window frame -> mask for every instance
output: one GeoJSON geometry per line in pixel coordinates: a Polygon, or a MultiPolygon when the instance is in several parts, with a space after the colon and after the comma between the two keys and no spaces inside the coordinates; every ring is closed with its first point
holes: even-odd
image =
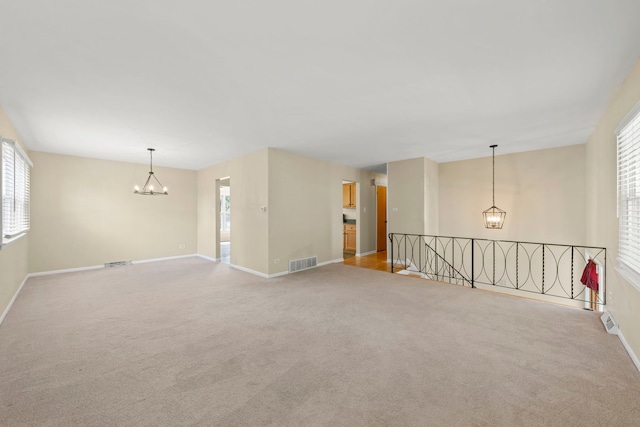
{"type": "MultiPolygon", "coordinates": [[[[632,108],[620,123],[615,132],[616,138],[616,179],[617,201],[618,235],[618,254],[616,271],[637,290],[640,291],[640,267],[631,265],[624,259],[629,257],[629,255],[640,251],[640,243],[630,243],[625,243],[625,246],[632,246],[628,254],[627,251],[621,251],[623,244],[622,239],[623,221],[634,223],[640,220],[640,211],[636,211],[632,208],[626,210],[634,212],[631,222],[627,220],[628,215],[625,215],[623,220],[622,204],[628,199],[623,197],[623,187],[621,183],[621,140],[620,135],[630,125],[638,126],[638,121],[640,121],[640,101],[632,108]]],[[[640,179],[640,154],[637,153],[640,148],[640,133],[634,134],[629,144],[631,148],[625,146],[625,151],[629,159],[624,160],[633,162],[634,167],[634,182],[640,179]]],[[[639,204],[640,195],[635,195],[631,200],[639,204]]],[[[627,183],[627,187],[632,186],[627,183]]],[[[627,237],[626,240],[632,240],[627,237]]],[[[637,233],[639,238],[640,233],[637,233]]],[[[634,232],[633,236],[636,237],[634,232]]]]}
{"type": "MultiPolygon", "coordinates": [[[[32,162],[18,142],[12,139],[4,138],[0,137],[0,250],[8,246],[26,236],[30,230],[30,192],[31,170],[34,167],[32,162]],[[13,171],[15,180],[16,163],[15,159],[19,157],[21,162],[24,163],[26,179],[22,196],[26,214],[22,215],[22,222],[26,222],[26,228],[22,229],[10,237],[5,237],[4,217],[3,208],[4,204],[5,166],[4,158],[5,152],[4,148],[5,144],[10,146],[14,159],[12,171],[13,171]]],[[[14,192],[13,199],[15,205],[16,197],[14,192]]]]}

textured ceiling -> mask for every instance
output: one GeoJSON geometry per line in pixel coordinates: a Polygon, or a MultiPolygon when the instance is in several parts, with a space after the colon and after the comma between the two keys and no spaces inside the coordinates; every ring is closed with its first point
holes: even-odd
{"type": "Polygon", "coordinates": [[[143,163],[148,160],[146,147],[156,147],[155,164],[197,170],[268,146],[357,167],[372,167],[390,161],[424,156],[439,162],[490,156],[490,144],[499,144],[497,154],[584,143],[596,125],[606,105],[640,55],[640,0],[486,0],[304,1],[300,0],[208,1],[129,0],[125,1],[0,0],[0,103],[31,150],[143,163]]]}

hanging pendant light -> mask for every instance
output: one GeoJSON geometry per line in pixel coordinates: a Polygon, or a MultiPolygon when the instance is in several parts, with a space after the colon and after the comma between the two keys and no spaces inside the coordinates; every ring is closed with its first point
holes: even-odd
{"type": "Polygon", "coordinates": [[[498,145],[491,145],[490,147],[493,151],[492,156],[493,164],[492,168],[493,172],[492,185],[492,205],[488,210],[483,211],[483,215],[485,224],[485,228],[492,229],[502,229],[506,215],[506,212],[495,206],[495,149],[498,145]]]}
{"type": "Polygon", "coordinates": [[[154,173],[152,167],[152,155],[155,150],[154,148],[147,148],[150,153],[150,168],[149,175],[141,191],[137,184],[134,188],[134,194],[145,195],[168,195],[167,187],[162,186],[162,185],[157,178],[154,173]],[[155,186],[157,183],[157,187],[155,186]]]}

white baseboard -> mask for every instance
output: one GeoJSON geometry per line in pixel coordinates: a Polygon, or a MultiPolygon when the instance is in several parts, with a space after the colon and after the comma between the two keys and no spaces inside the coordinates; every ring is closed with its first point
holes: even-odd
{"type": "MultiPolygon", "coordinates": [[[[276,273],[270,275],[263,273],[244,267],[232,264],[228,264],[233,268],[252,274],[256,275],[260,277],[269,279],[284,276],[290,274],[289,271],[285,271],[276,273]]],[[[315,268],[330,264],[343,262],[345,260],[342,258],[327,261],[317,264],[315,268]]]]}
{"type": "MultiPolygon", "coordinates": [[[[67,273],[99,269],[105,268],[104,265],[93,265],[95,266],[90,266],[74,268],[30,273],[26,276],[29,277],[45,276],[47,275],[67,273]]],[[[139,264],[171,260],[194,257],[199,256],[198,254],[188,254],[179,256],[167,257],[151,259],[141,260],[132,261],[131,264],[139,264]]]]}
{"type": "Polygon", "coordinates": [[[289,274],[288,270],[283,272],[281,272],[273,274],[267,276],[267,278],[274,278],[284,276],[289,274]]]}
{"type": "Polygon", "coordinates": [[[372,250],[374,251],[370,251],[363,253],[356,253],[355,256],[357,257],[361,257],[366,256],[377,253],[377,250],[372,250]]]}
{"type": "Polygon", "coordinates": [[[633,350],[629,345],[624,337],[624,336],[620,330],[618,330],[618,337],[629,355],[639,372],[640,370],[640,360],[636,355],[633,350]]]}
{"type": "Polygon", "coordinates": [[[12,307],[23,287],[30,275],[26,275],[22,282],[19,286],[14,295],[0,317],[0,325],[1,325],[12,307]]]}
{"type": "Polygon", "coordinates": [[[198,256],[198,254],[189,254],[185,255],[167,257],[150,259],[149,259],[133,261],[130,263],[135,264],[141,264],[146,263],[163,261],[179,259],[194,257],[198,256]]]}
{"type": "Polygon", "coordinates": [[[206,260],[208,260],[214,262],[219,262],[220,260],[220,258],[214,258],[199,254],[197,254],[195,255],[206,260]]]}
{"type": "Polygon", "coordinates": [[[344,261],[344,258],[340,258],[328,261],[327,261],[320,263],[317,264],[317,268],[318,267],[335,263],[339,263],[344,261]]]}
{"type": "MultiPolygon", "coordinates": [[[[300,271],[310,270],[314,268],[320,267],[326,265],[343,262],[345,260],[342,258],[338,258],[340,259],[336,259],[319,263],[314,267],[308,268],[300,271]]],[[[280,277],[291,273],[288,271],[278,273],[267,276],[269,278],[280,277]]]]}
{"type": "MultiPolygon", "coordinates": [[[[626,340],[621,330],[618,328],[617,335],[623,346],[629,355],[636,368],[640,371],[640,360],[635,353],[626,340]]],[[[613,318],[613,314],[604,306],[604,312],[609,313],[613,318]]]]}
{"type": "Polygon", "coordinates": [[[248,268],[233,264],[228,264],[231,266],[230,267],[252,274],[256,275],[263,278],[269,278],[269,275],[268,275],[264,273],[253,270],[248,268]]]}
{"type": "Polygon", "coordinates": [[[50,275],[74,272],[84,271],[91,270],[100,269],[104,268],[104,265],[98,265],[96,266],[92,266],[73,268],[67,269],[55,270],[40,272],[36,272],[27,274],[27,277],[33,277],[50,275]]]}

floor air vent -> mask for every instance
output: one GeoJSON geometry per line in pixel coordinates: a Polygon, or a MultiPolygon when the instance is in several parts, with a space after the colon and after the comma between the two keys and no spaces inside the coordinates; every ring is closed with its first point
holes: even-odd
{"type": "Polygon", "coordinates": [[[601,317],[601,321],[602,321],[604,325],[606,330],[609,334],[613,334],[617,335],[618,331],[618,326],[617,324],[609,312],[605,312],[601,317]]]}
{"type": "Polygon", "coordinates": [[[120,266],[130,265],[131,263],[131,261],[119,261],[115,262],[104,263],[105,268],[110,268],[120,266]]]}
{"type": "Polygon", "coordinates": [[[289,272],[291,273],[312,268],[317,267],[317,256],[312,256],[314,257],[310,257],[294,260],[289,260],[289,272]]]}

